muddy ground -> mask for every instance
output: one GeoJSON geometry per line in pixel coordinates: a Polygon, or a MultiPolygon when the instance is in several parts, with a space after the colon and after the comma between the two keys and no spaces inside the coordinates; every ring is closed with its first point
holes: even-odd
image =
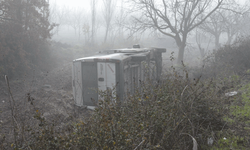
{"type": "Polygon", "coordinates": [[[85,120],[89,115],[91,111],[81,107],[74,105],[72,90],[72,60],[76,57],[83,56],[80,54],[72,54],[69,56],[60,56],[61,51],[54,51],[56,57],[57,56],[58,63],[52,70],[44,72],[40,70],[34,70],[27,76],[22,78],[10,79],[9,82],[9,88],[5,81],[0,81],[0,146],[2,141],[5,137],[5,142],[3,143],[8,143],[13,137],[13,127],[12,118],[14,118],[15,125],[19,128],[28,128],[28,126],[36,126],[40,121],[34,118],[37,113],[41,113],[41,116],[44,117],[47,123],[54,123],[58,128],[71,124],[75,121],[80,120],[85,120]]]}

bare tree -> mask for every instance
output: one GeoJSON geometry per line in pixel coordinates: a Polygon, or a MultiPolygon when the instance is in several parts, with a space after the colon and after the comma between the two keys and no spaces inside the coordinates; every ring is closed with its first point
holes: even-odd
{"type": "Polygon", "coordinates": [[[71,16],[70,19],[70,24],[75,31],[75,34],[78,34],[78,39],[80,40],[82,32],[84,19],[84,14],[85,14],[82,10],[81,8],[76,8],[74,9],[73,9],[70,16],[71,16]]]}
{"type": "Polygon", "coordinates": [[[130,14],[125,11],[124,2],[125,4],[124,0],[120,0],[120,1],[121,2],[116,5],[117,6],[116,11],[118,13],[115,13],[114,27],[115,31],[112,33],[114,34],[113,38],[116,38],[112,41],[115,43],[121,46],[122,45],[126,44],[125,40],[127,40],[125,36],[127,32],[126,33],[125,27],[130,25],[126,25],[127,22],[131,23],[130,22],[129,20],[128,22],[128,15],[130,14]]]}
{"type": "Polygon", "coordinates": [[[111,25],[111,22],[113,18],[114,13],[116,5],[116,1],[114,0],[103,0],[104,8],[102,9],[104,9],[103,13],[104,17],[106,30],[105,32],[104,43],[106,43],[107,38],[111,28],[110,29],[111,25]]]}
{"type": "Polygon", "coordinates": [[[91,34],[90,27],[88,22],[87,22],[83,24],[83,28],[82,28],[84,36],[86,46],[87,45],[89,45],[91,41],[91,34]]]}
{"type": "Polygon", "coordinates": [[[96,26],[96,9],[97,1],[95,0],[91,0],[91,41],[92,47],[94,45],[95,41],[96,26]]]}
{"type": "Polygon", "coordinates": [[[207,20],[203,22],[203,24],[199,26],[199,28],[208,33],[214,36],[215,42],[215,48],[219,48],[220,46],[220,35],[225,32],[227,36],[227,40],[226,44],[231,44],[235,38],[237,38],[241,33],[241,29],[246,27],[244,21],[246,19],[244,13],[245,15],[248,11],[245,7],[238,4],[233,0],[229,0],[226,5],[225,5],[218,11],[217,11],[207,18],[207,20]]]}
{"type": "Polygon", "coordinates": [[[195,33],[195,40],[198,48],[200,52],[201,59],[201,63],[203,67],[205,64],[205,56],[207,53],[212,39],[212,35],[207,34],[205,31],[201,30],[198,28],[196,28],[195,33]]]}
{"type": "Polygon", "coordinates": [[[65,26],[65,25],[70,26],[70,15],[69,15],[72,10],[72,9],[66,6],[61,7],[55,6],[58,8],[55,8],[54,21],[54,23],[55,21],[58,25],[55,30],[57,31],[55,31],[58,35],[60,28],[60,27],[65,26]]]}
{"type": "Polygon", "coordinates": [[[223,12],[221,11],[216,11],[216,12],[209,16],[209,17],[198,27],[202,30],[207,33],[211,34],[214,38],[215,47],[216,49],[220,47],[220,38],[221,34],[225,31],[224,22],[225,20],[224,19],[223,12]]]}
{"type": "Polygon", "coordinates": [[[183,60],[184,56],[184,52],[186,45],[188,34],[194,29],[201,24],[222,5],[223,0],[212,0],[214,1],[208,0],[163,0],[159,1],[153,0],[131,0],[134,6],[134,11],[141,12],[141,17],[134,17],[136,21],[137,25],[137,31],[141,30],[145,30],[149,28],[152,28],[159,31],[164,35],[172,37],[175,41],[179,49],[178,58],[176,62],[180,64],[183,60]]]}
{"type": "Polygon", "coordinates": [[[123,36],[123,22],[125,21],[126,17],[124,11],[124,0],[121,0],[120,3],[120,11],[116,18],[116,25],[118,28],[118,33],[119,37],[123,36]]]}
{"type": "Polygon", "coordinates": [[[226,15],[222,16],[224,17],[223,21],[224,19],[224,25],[225,31],[227,34],[227,42],[226,44],[228,45],[232,43],[233,39],[237,37],[239,34],[241,23],[240,23],[242,20],[242,15],[240,13],[236,13],[231,11],[226,12],[228,13],[224,13],[228,15],[226,15]]]}
{"type": "Polygon", "coordinates": [[[242,25],[240,29],[240,36],[243,37],[249,37],[250,35],[250,27],[249,29],[250,23],[250,11],[248,11],[242,15],[242,22],[241,23],[242,25]]]}
{"type": "Polygon", "coordinates": [[[50,9],[49,7],[50,13],[49,18],[49,22],[54,22],[56,25],[53,30],[52,33],[52,35],[57,34],[58,34],[59,25],[57,13],[58,10],[57,9],[58,5],[55,3],[51,4],[50,5],[50,9]]]}
{"type": "MultiPolygon", "coordinates": [[[[242,28],[249,28],[249,26],[246,26],[245,21],[247,15],[244,14],[250,13],[249,12],[249,8],[245,8],[245,6],[241,6],[235,3],[235,4],[233,8],[231,4],[228,9],[226,9],[223,15],[223,22],[225,30],[225,32],[227,35],[227,43],[225,44],[232,44],[232,43],[234,40],[235,39],[241,35],[241,32],[242,28]]],[[[249,19],[248,17],[247,21],[249,19]]]]}

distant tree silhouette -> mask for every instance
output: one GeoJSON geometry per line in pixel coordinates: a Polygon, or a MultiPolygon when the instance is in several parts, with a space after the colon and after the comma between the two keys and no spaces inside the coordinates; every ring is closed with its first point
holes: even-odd
{"type": "Polygon", "coordinates": [[[111,29],[111,25],[113,17],[114,17],[114,13],[116,5],[116,1],[112,0],[103,0],[104,8],[103,15],[105,23],[105,32],[104,43],[106,43],[109,33],[111,29]]]}

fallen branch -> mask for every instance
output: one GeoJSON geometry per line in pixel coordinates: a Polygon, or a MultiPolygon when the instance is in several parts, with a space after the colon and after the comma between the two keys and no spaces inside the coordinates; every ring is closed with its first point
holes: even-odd
{"type": "Polygon", "coordinates": [[[181,133],[181,135],[188,135],[192,138],[193,142],[193,150],[198,150],[198,144],[195,138],[189,134],[187,133],[181,133]]]}
{"type": "Polygon", "coordinates": [[[9,99],[11,110],[11,116],[12,124],[14,132],[13,136],[14,135],[15,146],[17,146],[17,143],[16,134],[17,136],[16,131],[16,125],[19,130],[19,126],[15,118],[15,111],[14,113],[15,107],[15,102],[12,94],[10,88],[8,77],[9,76],[5,75],[5,79],[7,86],[9,95],[9,99]]]}
{"type": "Polygon", "coordinates": [[[134,150],[137,150],[145,141],[144,139],[134,150]]]}

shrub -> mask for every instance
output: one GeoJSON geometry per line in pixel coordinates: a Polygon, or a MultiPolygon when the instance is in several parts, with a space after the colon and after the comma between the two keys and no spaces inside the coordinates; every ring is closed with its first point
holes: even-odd
{"type": "Polygon", "coordinates": [[[233,74],[242,75],[246,74],[246,72],[244,72],[250,68],[249,58],[250,56],[250,50],[249,52],[250,46],[250,39],[243,39],[236,42],[232,45],[226,45],[223,47],[215,51],[205,59],[205,68],[200,71],[203,75],[204,78],[213,76],[214,77],[227,77],[233,74]]]}
{"type": "Polygon", "coordinates": [[[116,95],[109,92],[104,92],[101,96],[104,98],[98,102],[97,107],[90,117],[82,121],[71,122],[66,126],[60,128],[55,124],[47,122],[40,111],[34,107],[34,113],[33,117],[36,121],[31,128],[28,121],[22,128],[22,130],[15,130],[16,139],[9,142],[8,146],[15,148],[28,149],[115,149],[179,149],[183,150],[188,149],[192,149],[193,145],[197,141],[199,149],[208,149],[213,147],[207,144],[207,139],[212,137],[215,141],[213,145],[216,148],[230,145],[235,138],[241,143],[242,137],[236,135],[228,137],[229,126],[225,118],[230,110],[227,100],[231,100],[231,98],[226,98],[223,90],[221,90],[223,86],[228,85],[228,81],[232,82],[231,79],[222,81],[214,80],[210,79],[206,80],[200,80],[200,78],[194,80],[190,80],[184,66],[185,77],[179,76],[175,70],[164,75],[159,83],[146,82],[140,81],[140,88],[137,88],[134,95],[128,95],[124,103],[120,104],[118,99],[109,95],[116,95]],[[228,142],[221,141],[226,135],[228,142]],[[24,141],[22,134],[26,137],[24,141]]]}
{"type": "Polygon", "coordinates": [[[104,100],[100,101],[94,113],[86,123],[78,123],[75,128],[70,137],[72,139],[73,145],[81,149],[146,149],[191,149],[193,146],[193,140],[187,135],[190,135],[196,139],[199,144],[199,147],[204,148],[207,144],[207,139],[211,134],[213,132],[219,131],[226,125],[222,118],[224,111],[222,103],[223,103],[223,96],[218,93],[219,88],[214,80],[204,81],[189,80],[188,78],[182,79],[175,71],[170,74],[165,75],[162,80],[162,81],[155,85],[149,82],[145,83],[141,83],[142,87],[137,89],[136,93],[132,96],[128,96],[124,104],[121,106],[116,103],[108,96],[104,94],[104,100]]]}

